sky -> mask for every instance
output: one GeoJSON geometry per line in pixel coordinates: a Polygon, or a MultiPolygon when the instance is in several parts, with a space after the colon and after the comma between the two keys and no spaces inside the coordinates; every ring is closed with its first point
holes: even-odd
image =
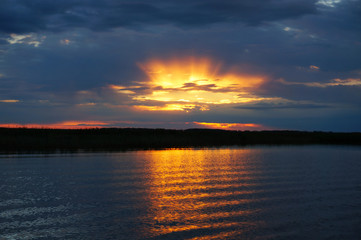
{"type": "Polygon", "coordinates": [[[167,128],[176,129],[199,128],[215,128],[237,130],[296,130],[350,132],[361,131],[361,0],[353,0],[154,0],[150,1],[142,0],[0,0],[0,127],[41,127],[64,128],[119,127],[167,128]]]}

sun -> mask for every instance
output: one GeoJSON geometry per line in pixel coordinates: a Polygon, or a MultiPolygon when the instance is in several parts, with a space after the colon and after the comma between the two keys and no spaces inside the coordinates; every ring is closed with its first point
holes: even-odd
{"type": "Polygon", "coordinates": [[[265,81],[265,77],[261,75],[249,74],[241,73],[231,68],[227,68],[221,63],[205,57],[182,57],[184,58],[160,59],[151,59],[138,65],[148,78],[143,81],[137,82],[132,86],[128,86],[112,85],[111,87],[120,93],[128,95],[135,102],[134,108],[138,110],[153,111],[184,111],[188,112],[194,110],[206,111],[215,105],[244,103],[261,100],[251,92],[258,87],[265,81]]]}

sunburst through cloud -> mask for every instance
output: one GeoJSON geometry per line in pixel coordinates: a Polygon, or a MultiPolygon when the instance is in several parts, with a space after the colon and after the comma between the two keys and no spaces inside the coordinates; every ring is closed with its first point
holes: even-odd
{"type": "Polygon", "coordinates": [[[258,87],[266,81],[266,77],[262,75],[249,74],[240,72],[236,68],[226,67],[219,61],[204,57],[185,57],[164,60],[158,59],[153,59],[137,64],[147,77],[144,81],[134,82],[131,86],[117,85],[109,85],[110,88],[121,94],[128,95],[133,101],[133,105],[134,109],[148,111],[194,111],[192,110],[206,111],[210,110],[214,105],[220,105],[244,103],[254,102],[264,100],[265,98],[255,95],[251,90],[258,87]]]}
{"type": "Polygon", "coordinates": [[[361,239],[361,0],[67,0],[0,0],[0,240],[22,239],[219,239],[361,239]]]}

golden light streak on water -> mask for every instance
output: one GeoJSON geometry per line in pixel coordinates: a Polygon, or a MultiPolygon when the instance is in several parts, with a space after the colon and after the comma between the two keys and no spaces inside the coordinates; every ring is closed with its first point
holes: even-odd
{"type": "Polygon", "coordinates": [[[232,240],[245,239],[359,239],[360,233],[361,206],[360,189],[361,151],[360,147],[343,146],[296,146],[262,147],[215,149],[186,149],[135,151],[104,153],[46,154],[0,155],[1,166],[0,181],[1,196],[0,201],[0,239],[88,239],[90,235],[92,239],[228,239],[232,240]]]}
{"type": "MultiPolygon", "coordinates": [[[[218,219],[237,217],[245,216],[256,212],[258,210],[243,210],[223,211],[219,209],[251,203],[254,200],[245,198],[220,200],[219,198],[231,197],[237,195],[241,196],[255,192],[247,189],[255,184],[249,183],[251,175],[248,174],[247,165],[241,162],[237,166],[237,172],[232,172],[233,149],[212,150],[217,151],[221,157],[217,162],[211,161],[211,155],[212,151],[202,150],[166,150],[149,153],[149,193],[147,201],[149,202],[150,206],[151,219],[158,223],[153,227],[146,230],[151,236],[159,236],[167,234],[173,234],[176,232],[210,228],[214,229],[234,226],[240,223],[230,221],[228,222],[219,222],[218,219]]],[[[237,149],[237,156],[245,160],[249,159],[252,151],[248,149],[241,150],[237,149]]],[[[251,221],[246,224],[253,224],[251,221]]]]}

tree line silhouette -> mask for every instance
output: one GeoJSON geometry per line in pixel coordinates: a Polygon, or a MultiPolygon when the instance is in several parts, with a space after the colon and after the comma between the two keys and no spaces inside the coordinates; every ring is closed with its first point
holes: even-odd
{"type": "Polygon", "coordinates": [[[78,129],[74,130],[68,129],[44,129],[22,128],[0,128],[0,152],[27,151],[68,151],[87,150],[91,151],[114,150],[145,149],[176,148],[199,147],[210,147],[229,146],[236,145],[240,146],[253,145],[288,145],[311,144],[330,144],[353,145],[361,145],[361,133],[347,133],[291,131],[235,131],[204,129],[193,129],[181,130],[159,129],[127,128],[112,128],[78,129]]]}

